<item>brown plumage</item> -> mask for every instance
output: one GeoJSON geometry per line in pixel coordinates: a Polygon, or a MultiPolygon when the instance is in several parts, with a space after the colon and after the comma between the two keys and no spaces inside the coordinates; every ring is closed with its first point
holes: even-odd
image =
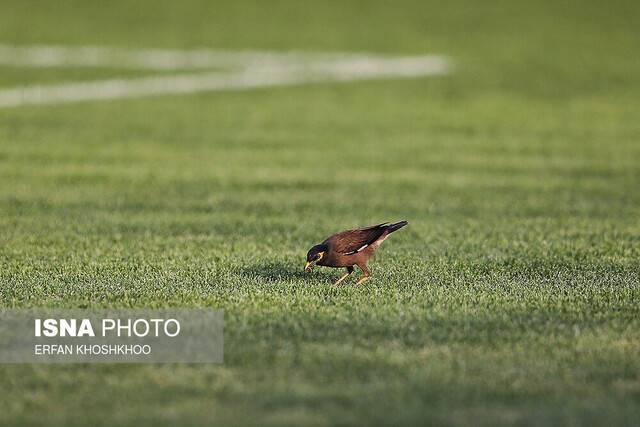
{"type": "Polygon", "coordinates": [[[393,224],[385,223],[379,224],[374,226],[344,231],[331,236],[321,243],[311,248],[307,255],[307,262],[305,266],[305,272],[310,272],[314,265],[326,266],[336,268],[345,267],[348,271],[333,284],[338,285],[348,277],[354,270],[353,266],[356,265],[363,271],[363,275],[356,284],[360,284],[369,279],[371,274],[367,264],[379,246],[386,238],[390,234],[407,225],[408,221],[401,221],[393,224]]]}

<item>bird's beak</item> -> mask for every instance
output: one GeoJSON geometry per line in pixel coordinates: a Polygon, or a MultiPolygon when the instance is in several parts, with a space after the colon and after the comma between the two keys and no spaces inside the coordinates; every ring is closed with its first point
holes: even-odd
{"type": "Polygon", "coordinates": [[[305,273],[310,273],[312,271],[314,263],[312,262],[306,262],[304,269],[305,273]]]}

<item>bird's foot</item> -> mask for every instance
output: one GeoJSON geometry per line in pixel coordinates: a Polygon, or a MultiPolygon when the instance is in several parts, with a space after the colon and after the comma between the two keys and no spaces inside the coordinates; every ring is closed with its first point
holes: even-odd
{"type": "Polygon", "coordinates": [[[338,279],[333,285],[335,287],[336,287],[346,279],[350,274],[351,273],[346,273],[338,279]]]}
{"type": "Polygon", "coordinates": [[[356,285],[359,285],[370,279],[370,276],[364,276],[360,278],[356,283],[356,285]]]}

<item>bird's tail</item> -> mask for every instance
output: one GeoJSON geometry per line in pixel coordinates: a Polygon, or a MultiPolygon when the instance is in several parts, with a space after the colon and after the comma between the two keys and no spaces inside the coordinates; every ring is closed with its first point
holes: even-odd
{"type": "Polygon", "coordinates": [[[396,223],[391,224],[386,227],[386,231],[388,235],[389,234],[396,231],[405,226],[408,224],[408,221],[404,220],[396,223]]]}

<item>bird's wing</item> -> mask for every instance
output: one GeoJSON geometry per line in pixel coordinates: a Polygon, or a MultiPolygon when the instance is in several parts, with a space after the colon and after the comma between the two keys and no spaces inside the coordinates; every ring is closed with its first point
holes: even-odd
{"type": "Polygon", "coordinates": [[[375,226],[341,232],[327,239],[327,243],[331,244],[333,250],[341,254],[348,255],[356,253],[364,249],[379,239],[386,230],[386,222],[375,226]]]}

